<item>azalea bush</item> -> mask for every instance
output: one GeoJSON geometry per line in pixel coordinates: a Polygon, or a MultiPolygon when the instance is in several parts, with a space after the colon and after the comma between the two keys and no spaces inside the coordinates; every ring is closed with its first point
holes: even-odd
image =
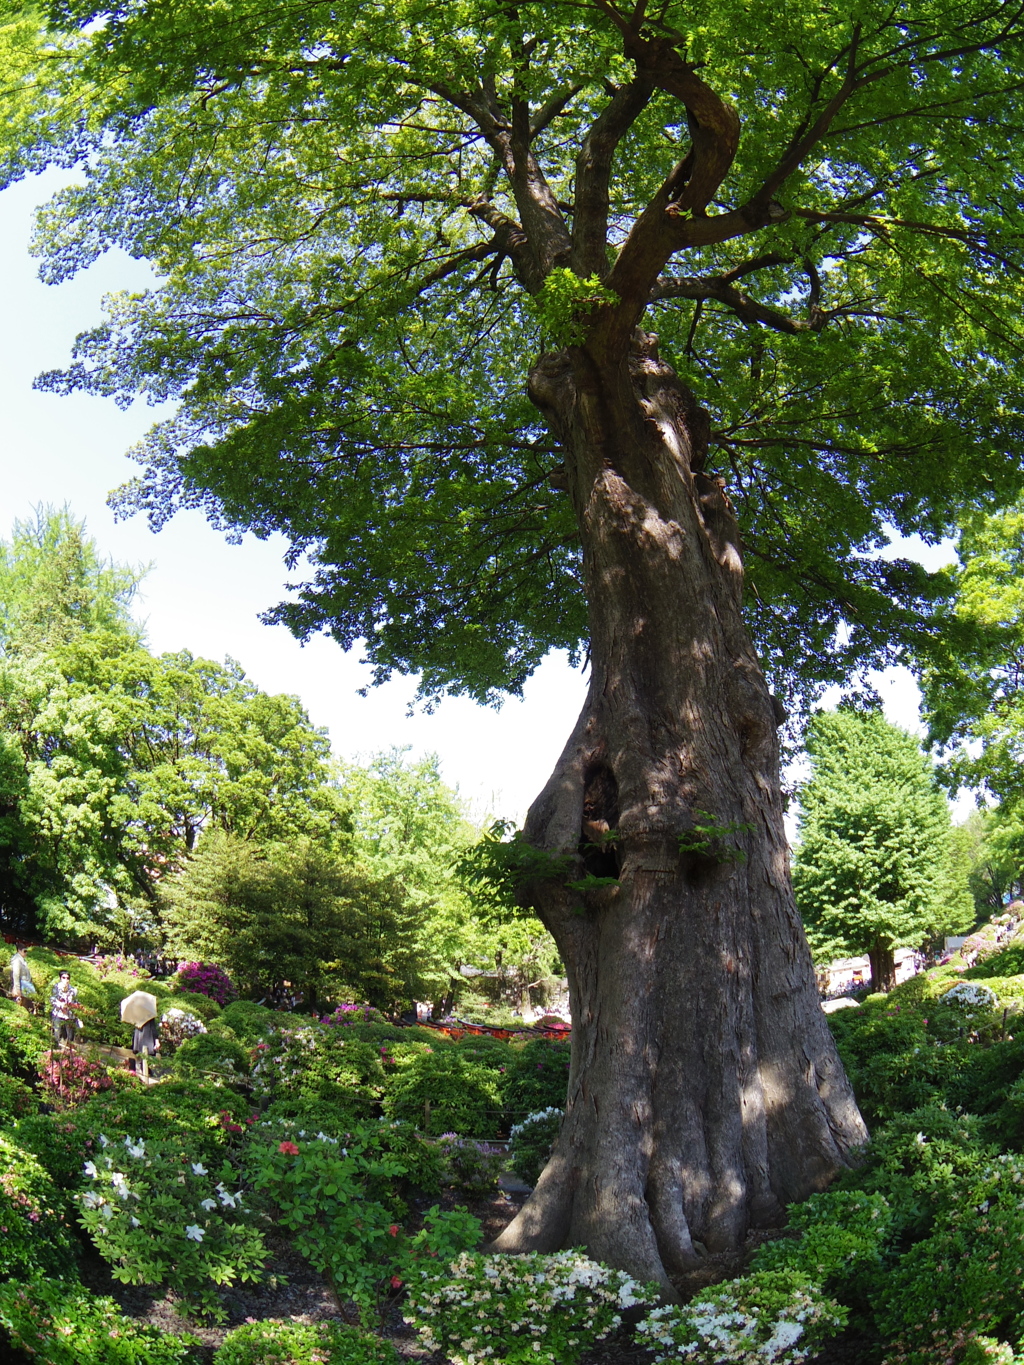
{"type": "Polygon", "coordinates": [[[416,1328],[422,1342],[430,1351],[441,1351],[457,1365],[480,1365],[490,1358],[512,1365],[569,1365],[620,1325],[623,1310],[655,1302],[657,1287],[640,1285],[628,1275],[588,1259],[579,1251],[511,1256],[464,1252],[446,1264],[420,1271],[409,1280],[405,1320],[416,1328]]]}
{"type": "Polygon", "coordinates": [[[413,1169],[396,1150],[388,1150],[387,1125],[367,1125],[344,1137],[298,1131],[293,1138],[266,1141],[257,1131],[249,1157],[253,1184],[273,1202],[276,1223],[293,1232],[296,1249],[330,1279],[340,1299],[354,1302],[366,1321],[378,1313],[389,1291],[399,1289],[409,1276],[411,1266],[427,1258],[446,1258],[480,1240],[481,1224],[462,1209],[442,1214],[436,1205],[425,1214],[421,1231],[407,1236],[401,1220],[405,1207],[398,1191],[413,1169]]]}
{"type": "Polygon", "coordinates": [[[117,1144],[101,1133],[95,1159],[85,1162],[84,1173],[90,1183],[77,1197],[80,1218],[115,1277],[123,1283],[167,1286],[178,1292],[185,1305],[217,1320],[226,1318],[217,1291],[236,1283],[257,1281],[268,1258],[262,1233],[254,1224],[234,1168],[226,1161],[213,1171],[173,1141],[154,1142],[128,1137],[117,1144]]]}
{"type": "Polygon", "coordinates": [[[549,1158],[564,1117],[564,1109],[549,1107],[527,1115],[520,1123],[512,1126],[509,1133],[508,1160],[509,1166],[528,1184],[535,1185],[549,1158]]]}
{"type": "Polygon", "coordinates": [[[111,1299],[94,1295],[82,1286],[65,1281],[50,1279],[0,1284],[0,1323],[13,1346],[46,1365],[182,1365],[193,1360],[192,1347],[199,1344],[195,1337],[168,1334],[126,1318],[111,1299]]]}
{"type": "Polygon", "coordinates": [[[435,1052],[423,1052],[412,1055],[393,1075],[388,1076],[383,1102],[384,1113],[389,1117],[408,1121],[435,1135],[451,1131],[461,1136],[483,1138],[495,1136],[500,1126],[502,1106],[497,1073],[489,1067],[466,1059],[454,1048],[435,1052]]]}
{"type": "Polygon", "coordinates": [[[315,1024],[280,1029],[255,1046],[257,1056],[251,1071],[254,1098],[280,1101],[287,1097],[304,1102],[323,1101],[346,1106],[354,1121],[372,1114],[384,1090],[385,1072],[379,1048],[346,1034],[345,1030],[315,1024]]]}
{"type": "Polygon", "coordinates": [[[208,1032],[182,1041],[175,1054],[174,1061],[175,1070],[183,1076],[202,1075],[222,1076],[227,1079],[244,1080],[248,1074],[250,1066],[250,1053],[237,1040],[219,1033],[208,1032]]]}
{"type": "Polygon", "coordinates": [[[518,1123],[529,1114],[552,1108],[563,1110],[566,1102],[570,1064],[570,1043],[549,1039],[542,1039],[508,1047],[508,1060],[501,1081],[502,1100],[508,1123],[518,1123]]]}
{"type": "Polygon", "coordinates": [[[270,1319],[248,1323],[229,1332],[214,1357],[214,1365],[313,1365],[313,1361],[320,1365],[400,1365],[400,1358],[392,1345],[379,1337],[332,1321],[322,1321],[309,1324],[270,1319]]]}
{"type": "Polygon", "coordinates": [[[78,1104],[112,1087],[113,1082],[106,1068],[102,1064],[92,1061],[80,1053],[69,1051],[50,1051],[43,1056],[40,1065],[40,1078],[42,1089],[51,1103],[62,1105],[73,1105],[78,1104]]]}
{"type": "Polygon", "coordinates": [[[238,992],[227,973],[220,966],[195,962],[179,964],[177,974],[178,982],[182,990],[206,996],[223,1006],[236,999],[238,992]]]}
{"type": "Polygon", "coordinates": [[[499,1178],[506,1164],[505,1149],[499,1146],[459,1137],[455,1134],[445,1134],[439,1139],[438,1146],[445,1164],[445,1182],[458,1190],[472,1197],[483,1197],[497,1190],[499,1178]]]}
{"type": "Polygon", "coordinates": [[[178,1007],[172,1007],[164,1011],[160,1021],[160,1037],[162,1045],[170,1049],[175,1049],[188,1039],[197,1037],[207,1032],[206,1026],[197,1015],[178,1007]]]}
{"type": "Polygon", "coordinates": [[[74,1273],[74,1251],[63,1200],[53,1180],[36,1157],[0,1134],[0,1279],[11,1277],[26,1278],[40,1274],[60,1275],[74,1273]]]}
{"type": "Polygon", "coordinates": [[[636,1329],[638,1342],[655,1351],[655,1363],[679,1361],[703,1365],[785,1365],[805,1359],[846,1324],[847,1310],[823,1294],[819,1286],[798,1271],[765,1271],[707,1289],[687,1305],[667,1305],[653,1309],[636,1329]]]}

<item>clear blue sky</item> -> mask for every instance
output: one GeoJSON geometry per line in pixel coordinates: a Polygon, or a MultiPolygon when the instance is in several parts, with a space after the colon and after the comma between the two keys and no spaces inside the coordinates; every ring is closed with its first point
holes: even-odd
{"type": "MultiPolygon", "coordinates": [[[[4,471],[0,492],[0,535],[39,503],[65,504],[86,521],[101,550],[122,562],[151,564],[139,609],[155,652],[181,649],[219,660],[230,654],[266,690],[300,695],[314,722],[328,727],[336,753],[353,758],[395,745],[410,745],[414,753],[438,752],[446,780],[457,786],[478,820],[487,814],[521,817],[549,774],[582,704],[586,684],[560,657],[549,660],[527,686],[525,698],[493,711],[459,699],[446,701],[434,715],[406,714],[415,688],[410,680],[396,680],[361,698],[356,693],[368,680],[356,651],[346,654],[323,637],[302,648],[283,628],[261,625],[257,614],[281,599],[286,576],[282,563],[283,542],[247,540],[232,547],[196,513],[180,514],[156,537],[139,518],[116,524],[105,502],[108,492],[133,473],[126,452],[154,420],[154,412],[140,403],[123,412],[110,400],[80,395],[61,397],[32,389],[36,374],[65,364],[75,335],[100,320],[102,296],[109,291],[146,287],[147,267],[115,252],[72,281],[51,288],[40,283],[28,248],[33,208],[62,182],[52,173],[0,192],[0,296],[5,324],[0,334],[0,399],[3,413],[4,471]]],[[[896,669],[880,681],[890,718],[910,728],[917,725],[917,694],[909,675],[896,669]]]]}

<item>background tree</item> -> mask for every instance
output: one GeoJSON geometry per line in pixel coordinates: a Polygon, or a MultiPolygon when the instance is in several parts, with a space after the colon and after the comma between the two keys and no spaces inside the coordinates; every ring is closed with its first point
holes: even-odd
{"type": "Polygon", "coordinates": [[[160,286],[119,300],[52,386],[179,401],[140,451],[145,472],[120,500],[160,521],[180,505],[201,506],[228,527],[283,532],[313,575],[274,616],[302,635],[325,628],[345,646],[360,638],[377,673],[420,671],[424,693],[513,691],[553,645],[590,657],[592,686],[583,714],[525,828],[526,842],[571,876],[533,876],[521,891],[554,935],[570,978],[576,1027],[567,1119],[544,1179],[501,1243],[505,1248],[575,1243],[664,1286],[705,1247],[741,1246],[748,1225],[775,1224],[785,1204],[826,1183],[865,1134],[823,1020],[788,881],[774,730],[784,710],[770,695],[747,628],[751,622],[776,685],[797,699],[921,641],[941,579],[874,554],[894,528],[935,539],[971,500],[1009,499],[1019,488],[1021,209],[1017,187],[1022,22],[1013,4],[926,0],[911,13],[869,0],[850,13],[823,2],[496,4],[489,0],[265,6],[64,1],[47,8],[53,34],[31,145],[11,167],[80,158],[86,181],[63,192],[43,221],[44,274],[59,280],[114,243],[156,264],[160,286]]]}
{"type": "Polygon", "coordinates": [[[807,744],[812,776],[800,791],[801,817],[792,873],[796,900],[813,945],[823,957],[868,953],[875,990],[887,991],[895,985],[894,948],[919,947],[942,935],[968,931],[975,917],[963,870],[957,879],[949,808],[929,762],[915,737],[888,723],[880,713],[842,709],[816,716],[809,727],[807,744]]]}

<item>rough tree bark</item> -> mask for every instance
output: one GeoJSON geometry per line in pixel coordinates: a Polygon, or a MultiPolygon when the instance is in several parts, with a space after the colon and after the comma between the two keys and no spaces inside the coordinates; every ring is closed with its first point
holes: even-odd
{"type": "Polygon", "coordinates": [[[662,1284],[694,1265],[701,1253],[739,1246],[748,1228],[779,1224],[785,1205],[827,1185],[867,1134],[820,1009],[811,959],[792,899],[778,775],[778,705],[770,695],[741,615],[742,565],[738,531],[722,486],[702,472],[707,442],[707,416],[657,353],[657,338],[638,331],[628,359],[605,368],[579,348],[543,355],[531,371],[530,392],[565,451],[565,479],[582,537],[591,634],[591,681],[587,702],[559,763],[527,819],[524,835],[535,848],[577,856],[580,873],[617,877],[618,884],[578,893],[556,878],[533,882],[524,893],[558,943],[569,977],[573,1030],[567,1114],[552,1157],[531,1198],[494,1246],[507,1251],[582,1245],[594,1256],[662,1284]]]}
{"type": "Polygon", "coordinates": [[[877,945],[868,952],[872,981],[872,987],[874,991],[886,993],[895,988],[896,983],[895,970],[894,950],[891,946],[877,945]]]}

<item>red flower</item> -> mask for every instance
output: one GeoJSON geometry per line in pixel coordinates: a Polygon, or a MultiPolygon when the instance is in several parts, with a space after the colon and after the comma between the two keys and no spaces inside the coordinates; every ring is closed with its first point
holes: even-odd
{"type": "Polygon", "coordinates": [[[388,1231],[392,1237],[397,1237],[399,1230],[399,1225],[393,1224],[389,1226],[388,1231]]]}
{"type": "Polygon", "coordinates": [[[278,1150],[280,1153],[288,1155],[299,1155],[299,1149],[297,1145],[290,1141],[281,1141],[278,1150]]]}
{"type": "Polygon", "coordinates": [[[402,1286],[403,1282],[399,1276],[393,1275],[390,1280],[391,1287],[396,1290],[402,1286]]]}

